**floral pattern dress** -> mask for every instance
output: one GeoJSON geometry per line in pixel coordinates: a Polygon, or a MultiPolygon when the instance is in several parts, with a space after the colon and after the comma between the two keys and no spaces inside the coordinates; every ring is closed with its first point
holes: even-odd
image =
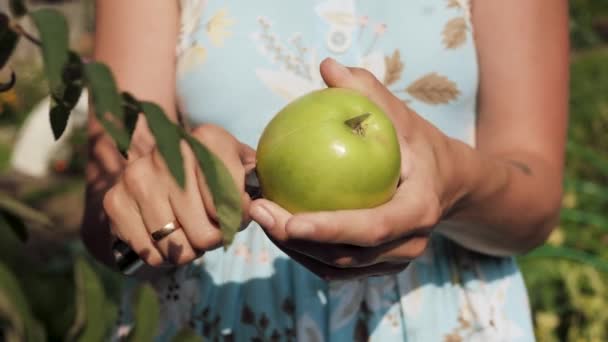
{"type": "MultiPolygon", "coordinates": [[[[255,147],[265,125],[282,106],[304,93],[324,87],[318,67],[323,58],[330,56],[346,64],[367,68],[404,102],[448,135],[474,145],[478,69],[469,0],[248,0],[181,0],[181,29],[177,50],[177,93],[182,111],[195,123],[213,123],[223,126],[243,142],[255,147]]],[[[352,281],[323,281],[287,256],[269,241],[260,227],[253,223],[238,234],[231,248],[212,251],[154,284],[162,304],[162,317],[157,341],[166,341],[183,327],[190,327],[209,340],[260,341],[534,341],[526,290],[514,259],[491,257],[467,250],[438,234],[433,235],[428,250],[401,273],[352,281]]],[[[117,339],[130,330],[128,298],[132,295],[126,290],[122,317],[115,335],[117,339]]]]}

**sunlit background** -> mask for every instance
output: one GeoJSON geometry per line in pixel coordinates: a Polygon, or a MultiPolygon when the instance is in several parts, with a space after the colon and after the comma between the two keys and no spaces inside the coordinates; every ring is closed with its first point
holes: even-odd
{"type": "MultiPolygon", "coordinates": [[[[53,141],[46,111],[48,104],[45,95],[47,88],[37,47],[23,40],[10,63],[18,76],[16,88],[0,94],[0,342],[3,338],[2,330],[17,318],[33,320],[49,341],[63,341],[82,332],[95,313],[96,324],[111,325],[117,314],[117,278],[88,259],[78,238],[78,230],[83,208],[83,168],[86,148],[83,125],[85,121],[85,97],[72,116],[68,133],[58,142],[53,141]],[[23,226],[11,216],[3,214],[1,207],[15,199],[37,210],[23,214],[30,217],[23,226]],[[21,298],[17,309],[6,304],[6,298],[21,298]],[[81,265],[81,271],[74,275],[75,265],[81,265]]],[[[608,341],[608,51],[608,0],[572,0],[570,4],[572,45],[570,123],[562,220],[544,247],[519,260],[529,288],[538,341],[608,341]]],[[[91,52],[94,26],[93,1],[39,1],[28,1],[31,7],[52,6],[61,10],[68,19],[71,31],[70,39],[72,48],[86,56],[91,52]]],[[[8,70],[1,70],[0,83],[8,79],[8,70]]],[[[2,1],[0,10],[6,12],[7,1],[2,1]]]]}

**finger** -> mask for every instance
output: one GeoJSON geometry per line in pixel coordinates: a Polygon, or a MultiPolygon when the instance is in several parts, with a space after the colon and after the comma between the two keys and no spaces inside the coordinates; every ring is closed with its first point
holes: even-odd
{"type": "Polygon", "coordinates": [[[378,263],[375,257],[378,253],[375,254],[369,253],[368,249],[376,249],[374,248],[366,248],[357,246],[340,244],[332,244],[313,242],[302,240],[289,240],[280,243],[287,248],[324,264],[337,268],[357,268],[369,266],[378,263]]]}
{"type": "Polygon", "coordinates": [[[240,143],[240,153],[239,153],[244,170],[245,176],[244,175],[245,180],[243,186],[243,191],[242,195],[243,203],[243,222],[241,228],[242,229],[248,226],[251,219],[248,208],[250,207],[252,201],[252,197],[257,198],[261,197],[261,192],[259,188],[259,183],[257,188],[248,188],[246,180],[250,175],[255,177],[256,157],[256,151],[246,144],[240,143]]]}
{"type": "MultiPolygon", "coordinates": [[[[169,189],[173,180],[161,156],[155,152],[152,158],[143,158],[131,164],[123,174],[123,181],[127,190],[135,202],[142,218],[148,234],[147,240],[151,240],[151,234],[172,222],[178,223],[171,207],[169,196],[169,189]]],[[[178,265],[184,264],[194,259],[197,255],[189,243],[183,229],[178,229],[159,241],[153,241],[165,260],[178,265]]]]}
{"type": "Polygon", "coordinates": [[[163,256],[156,246],[151,241],[136,204],[133,199],[129,196],[121,182],[108,191],[104,197],[104,209],[109,220],[112,233],[121,240],[128,244],[139,257],[150,266],[158,267],[164,264],[164,260],[163,256]]]}
{"type": "Polygon", "coordinates": [[[184,190],[173,182],[169,197],[171,207],[174,214],[178,221],[182,224],[183,230],[191,246],[199,256],[203,252],[216,248],[222,244],[222,235],[218,226],[207,216],[201,193],[199,189],[195,163],[195,158],[192,152],[185,142],[182,142],[181,147],[184,158],[185,182],[184,190]]]}
{"type": "Polygon", "coordinates": [[[405,115],[399,115],[395,115],[410,112],[400,99],[395,96],[378,80],[374,77],[372,73],[364,69],[358,68],[347,68],[331,58],[326,58],[320,65],[321,76],[329,87],[346,88],[358,91],[367,97],[382,108],[395,122],[406,120],[405,115]]]}
{"type": "Polygon", "coordinates": [[[265,199],[260,199],[253,201],[249,209],[249,213],[252,219],[258,223],[272,239],[283,242],[287,241],[289,238],[285,230],[286,223],[292,216],[289,212],[273,202],[265,199]]]}
{"type": "MultiPolygon", "coordinates": [[[[169,235],[155,242],[156,245],[166,260],[175,265],[183,265],[193,260],[198,256],[197,253],[190,244],[188,239],[185,234],[183,228],[178,228],[169,235]]],[[[168,224],[174,222],[178,227],[183,225],[178,221],[174,215],[168,197],[162,200],[152,202],[148,201],[139,204],[143,219],[148,231],[150,234],[164,227],[168,224]]]]}
{"type": "Polygon", "coordinates": [[[374,247],[411,234],[427,230],[436,224],[440,214],[439,206],[426,189],[413,181],[410,187],[401,186],[393,198],[388,202],[375,208],[326,212],[304,213],[296,215],[288,222],[285,229],[289,238],[294,239],[301,239],[325,243],[346,244],[368,247],[374,247]]]}
{"type": "Polygon", "coordinates": [[[378,262],[388,262],[390,263],[401,262],[405,260],[413,260],[423,255],[430,241],[430,233],[426,232],[410,235],[406,240],[401,243],[388,246],[379,252],[374,258],[378,262]]]}
{"type": "Polygon", "coordinates": [[[415,259],[424,253],[427,246],[430,234],[426,233],[421,233],[412,235],[388,242],[377,247],[363,247],[341,244],[332,244],[313,242],[302,240],[289,240],[283,243],[284,246],[330,266],[340,268],[357,268],[369,266],[383,262],[400,263],[408,262],[415,259]]]}
{"type": "Polygon", "coordinates": [[[280,242],[275,242],[277,246],[293,259],[321,278],[327,281],[332,280],[350,280],[398,273],[402,271],[408,266],[409,262],[399,263],[380,263],[369,266],[356,268],[344,268],[331,266],[320,262],[312,258],[298,252],[282,246],[280,242]]]}

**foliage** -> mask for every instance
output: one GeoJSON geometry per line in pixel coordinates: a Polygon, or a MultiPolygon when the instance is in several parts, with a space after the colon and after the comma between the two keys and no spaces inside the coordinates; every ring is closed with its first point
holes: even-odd
{"type": "Polygon", "coordinates": [[[608,314],[604,308],[608,303],[608,200],[608,143],[604,135],[608,128],[608,98],[604,97],[608,90],[608,50],[597,49],[575,54],[571,68],[571,111],[562,214],[560,224],[552,234],[546,246],[520,259],[521,264],[530,293],[531,304],[534,310],[537,336],[542,341],[608,341],[608,314]]]}
{"type": "Polygon", "coordinates": [[[570,27],[572,46],[577,49],[589,48],[601,43],[603,39],[607,39],[597,30],[597,26],[603,23],[608,16],[608,2],[601,0],[569,0],[570,16],[570,27]]]}
{"type": "MultiPolygon", "coordinates": [[[[220,160],[182,128],[170,120],[158,105],[151,103],[141,103],[131,94],[120,92],[109,68],[102,63],[92,62],[87,63],[75,52],[70,50],[68,44],[69,29],[65,17],[52,8],[43,8],[30,11],[22,0],[11,0],[10,7],[12,17],[0,11],[0,68],[4,67],[15,50],[18,40],[25,39],[41,48],[45,77],[52,103],[49,113],[51,127],[56,140],[63,135],[70,115],[85,88],[89,91],[95,110],[95,114],[125,158],[136,122],[141,115],[145,116],[165,162],[179,185],[184,187],[185,181],[180,145],[182,139],[196,151],[201,170],[213,195],[214,204],[218,209],[218,220],[224,232],[226,243],[230,243],[240,223],[241,215],[240,198],[233,180],[220,160]],[[22,20],[31,20],[37,30],[38,38],[21,26],[22,20]]],[[[71,300],[74,304],[71,329],[57,329],[57,336],[53,332],[53,318],[46,322],[51,334],[49,338],[76,340],[97,341],[106,338],[116,314],[116,306],[106,297],[106,290],[97,276],[99,270],[93,270],[91,262],[75,255],[63,255],[62,264],[68,266],[61,271],[72,273],[73,281],[70,286],[77,295],[71,300]]],[[[19,284],[19,270],[16,263],[10,268],[0,265],[0,275],[5,286],[0,289],[0,340],[43,340],[45,331],[30,312],[30,304],[26,298],[36,298],[36,289],[24,296],[20,289],[35,285],[27,283],[19,284]]],[[[29,237],[26,225],[52,226],[50,219],[43,214],[12,198],[8,193],[0,192],[0,227],[3,235],[20,238],[25,243],[29,237]]],[[[138,313],[146,313],[137,316],[131,340],[148,341],[151,327],[157,324],[158,303],[151,289],[144,287],[140,293],[136,306],[138,313]]],[[[9,82],[0,84],[1,92],[11,91],[16,79],[13,71],[9,82]]],[[[2,257],[7,260],[19,260],[18,252],[9,247],[2,257]]],[[[41,277],[36,271],[21,275],[27,280],[33,273],[41,277]]],[[[64,303],[55,303],[57,307],[62,307],[64,303]]],[[[65,321],[58,324],[65,328],[65,321]]],[[[48,297],[42,301],[48,303],[48,297]]],[[[50,309],[51,305],[42,308],[50,309]]]]}
{"type": "MultiPolygon", "coordinates": [[[[49,87],[49,93],[53,101],[49,114],[52,128],[57,139],[63,134],[71,111],[77,103],[84,87],[88,89],[94,105],[96,118],[100,121],[121,152],[126,156],[134,126],[140,113],[145,116],[162,155],[178,184],[184,186],[185,182],[181,152],[179,142],[182,138],[192,147],[210,154],[206,147],[193,138],[179,126],[168,119],[166,115],[159,106],[149,103],[141,103],[130,94],[120,93],[110,70],[106,65],[96,62],[84,63],[78,54],[68,49],[68,29],[66,20],[57,10],[42,8],[28,14],[39,31],[39,38],[35,38],[21,27],[18,21],[0,12],[0,37],[3,43],[0,56],[0,61],[3,65],[14,50],[16,41],[22,36],[41,47],[45,71],[49,87]],[[141,111],[132,110],[133,106],[141,111]]],[[[231,228],[225,230],[227,241],[231,241],[236,227],[231,227],[241,216],[240,198],[236,191],[236,187],[231,177],[219,177],[215,175],[217,168],[216,163],[221,163],[218,158],[209,159],[203,160],[199,159],[199,164],[213,194],[229,194],[222,196],[214,196],[214,204],[218,207],[225,207],[229,210],[218,211],[218,219],[221,226],[231,228]]],[[[14,14],[22,15],[27,14],[26,8],[15,1],[12,7],[14,14]]]]}

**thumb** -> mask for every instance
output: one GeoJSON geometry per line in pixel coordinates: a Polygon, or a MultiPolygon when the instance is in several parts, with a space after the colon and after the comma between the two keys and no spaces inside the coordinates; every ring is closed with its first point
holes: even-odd
{"type": "Polygon", "coordinates": [[[386,88],[372,73],[365,69],[361,68],[348,68],[331,58],[327,58],[320,64],[320,69],[321,75],[328,87],[352,89],[364,95],[381,107],[390,117],[405,109],[403,103],[386,88]]]}
{"type": "Polygon", "coordinates": [[[324,81],[328,87],[343,88],[347,88],[355,90],[361,90],[361,86],[359,80],[355,77],[350,69],[331,58],[326,58],[321,62],[320,67],[320,72],[322,77],[324,81]]]}

